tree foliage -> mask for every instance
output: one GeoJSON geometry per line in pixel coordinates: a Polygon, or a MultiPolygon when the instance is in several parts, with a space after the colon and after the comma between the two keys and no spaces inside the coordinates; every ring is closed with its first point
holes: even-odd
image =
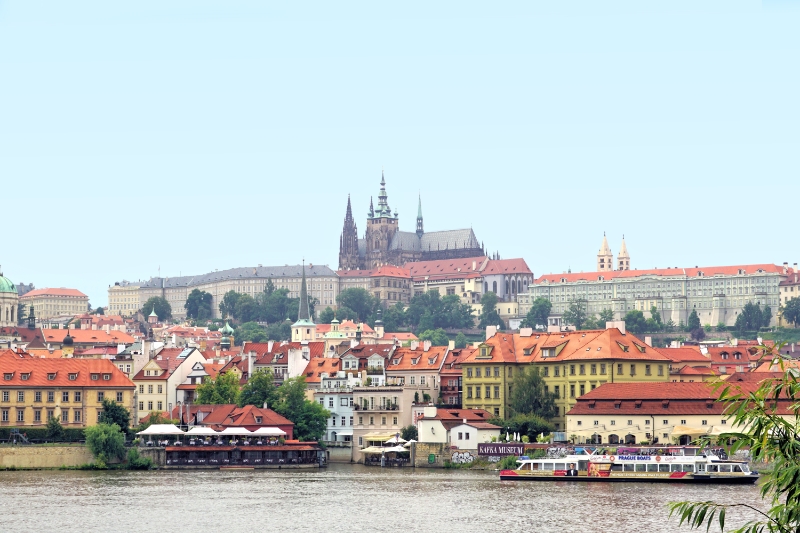
{"type": "MultiPolygon", "coordinates": [[[[297,320],[299,308],[299,298],[290,298],[288,288],[275,289],[269,280],[264,291],[253,296],[232,291],[228,291],[223,297],[219,306],[220,312],[225,319],[229,317],[240,323],[253,322],[266,322],[270,324],[278,324],[288,319],[293,322],[297,320]]],[[[316,299],[310,299],[309,304],[309,309],[313,317],[316,299]]]]}
{"type": "Polygon", "coordinates": [[[772,316],[771,308],[767,306],[762,310],[759,304],[748,302],[736,318],[735,329],[739,332],[758,330],[762,327],[768,327],[772,316]]]}
{"type": "Polygon", "coordinates": [[[789,300],[783,307],[782,312],[782,317],[787,321],[793,324],[796,328],[800,319],[800,298],[794,297],[789,300]]]}
{"type": "Polygon", "coordinates": [[[538,368],[533,366],[519,370],[513,378],[513,386],[510,401],[511,412],[515,414],[535,415],[544,419],[551,419],[557,415],[558,410],[555,404],[556,394],[546,391],[546,386],[538,368]]]}
{"type": "Polygon", "coordinates": [[[401,430],[401,438],[407,441],[414,440],[418,440],[418,430],[416,426],[412,424],[404,427],[401,430]]]}
{"type": "Polygon", "coordinates": [[[420,341],[430,341],[433,346],[449,346],[449,339],[446,333],[443,329],[439,328],[434,330],[427,330],[421,333],[418,337],[420,341]]]}
{"type": "Polygon", "coordinates": [[[319,441],[325,432],[330,412],[318,403],[308,400],[305,395],[306,385],[304,376],[286,379],[278,389],[279,400],[274,410],[294,423],[294,435],[296,439],[303,441],[319,441]]]}
{"type": "Polygon", "coordinates": [[[548,323],[548,318],[553,305],[547,298],[537,297],[533,302],[530,309],[521,324],[521,327],[534,328],[541,326],[546,330],[548,323]]]}
{"type": "Polygon", "coordinates": [[[46,436],[48,440],[57,441],[63,440],[65,433],[64,429],[57,417],[53,416],[48,418],[47,425],[47,432],[46,436]]]}
{"type": "Polygon", "coordinates": [[[324,324],[330,324],[335,317],[335,313],[333,309],[329,306],[322,310],[319,314],[317,321],[317,323],[324,324]]]}
{"type": "Polygon", "coordinates": [[[409,305],[404,315],[404,322],[418,332],[440,328],[447,329],[462,329],[473,328],[475,323],[472,313],[472,309],[469,305],[461,303],[459,296],[453,295],[441,296],[438,290],[431,290],[425,293],[417,295],[411,298],[409,305]]]}
{"type": "Polygon", "coordinates": [[[499,329],[505,329],[505,323],[501,318],[497,310],[498,297],[495,293],[490,291],[483,294],[481,298],[481,303],[482,309],[479,317],[479,327],[483,328],[494,325],[499,326],[499,329]]]}
{"type": "Polygon", "coordinates": [[[130,412],[122,405],[108,398],[104,398],[102,404],[103,409],[99,414],[98,422],[111,425],[115,424],[124,431],[127,432],[130,425],[130,412]]]}
{"type": "Polygon", "coordinates": [[[686,326],[688,331],[692,331],[701,328],[701,324],[700,319],[695,309],[693,309],[688,318],[686,326]]]}
{"type": "Polygon", "coordinates": [[[582,327],[587,317],[586,304],[586,300],[572,300],[567,308],[562,315],[562,320],[568,325],[573,325],[578,330],[582,329],[582,327]]]}
{"type": "Polygon", "coordinates": [[[171,419],[162,412],[158,411],[151,411],[147,417],[136,428],[136,433],[143,431],[152,425],[163,424],[177,424],[181,422],[177,419],[171,419]]]}
{"type": "Polygon", "coordinates": [[[456,350],[457,349],[466,348],[468,342],[467,338],[463,333],[459,332],[456,336],[454,342],[456,350]]]}
{"type": "Polygon", "coordinates": [[[194,288],[187,298],[184,307],[186,310],[187,317],[198,320],[206,320],[211,319],[213,315],[212,304],[212,296],[210,293],[194,288]]]}
{"type": "Polygon", "coordinates": [[[87,445],[95,457],[104,462],[123,459],[126,454],[124,445],[125,441],[125,437],[120,427],[115,424],[99,423],[95,425],[87,427],[84,432],[87,445]]]}
{"type": "Polygon", "coordinates": [[[169,320],[172,316],[172,311],[171,306],[165,298],[153,296],[149,298],[142,307],[141,311],[145,318],[154,310],[160,321],[169,320]]]}
{"type": "Polygon", "coordinates": [[[638,310],[632,310],[627,312],[624,318],[626,331],[636,334],[642,333],[647,330],[647,322],[642,311],[638,310]]]}
{"type": "Polygon", "coordinates": [[[488,422],[499,426],[509,433],[514,433],[518,432],[522,436],[527,436],[532,442],[540,434],[548,434],[556,430],[554,425],[548,421],[534,414],[517,414],[506,420],[497,417],[489,419],[488,422]]]}
{"type": "Polygon", "coordinates": [[[197,386],[195,403],[200,404],[238,404],[240,392],[239,378],[235,372],[229,371],[218,375],[216,379],[205,379],[201,384],[197,386]]]}
{"type": "Polygon", "coordinates": [[[670,515],[677,515],[681,525],[685,523],[692,528],[706,527],[707,531],[715,522],[724,530],[728,510],[742,508],[759,513],[760,517],[733,531],[752,533],[760,532],[783,533],[800,531],[800,439],[800,428],[797,421],[800,414],[800,371],[794,366],[786,363],[780,356],[781,345],[758,347],[766,354],[762,360],[770,361],[783,373],[779,378],[763,380],[755,391],[751,392],[736,384],[721,381],[716,387],[730,421],[727,426],[741,430],[720,435],[721,440],[733,439],[729,454],[742,450],[749,450],[750,461],[757,464],[767,462],[772,464],[772,469],[761,473],[760,496],[771,508],[765,513],[753,506],[752,501],[732,502],[730,497],[725,503],[684,501],[670,503],[670,515]],[[786,408],[789,416],[781,416],[780,410],[786,408]]]}
{"type": "Polygon", "coordinates": [[[270,369],[256,371],[242,388],[239,398],[239,406],[252,405],[261,407],[266,404],[269,408],[273,408],[278,398],[278,388],[274,382],[273,375],[270,369]]]}
{"type": "Polygon", "coordinates": [[[377,310],[380,303],[379,299],[372,296],[370,292],[363,288],[358,287],[342,290],[337,297],[337,302],[341,307],[345,307],[355,312],[358,322],[367,322],[368,318],[372,316],[377,310]]]}

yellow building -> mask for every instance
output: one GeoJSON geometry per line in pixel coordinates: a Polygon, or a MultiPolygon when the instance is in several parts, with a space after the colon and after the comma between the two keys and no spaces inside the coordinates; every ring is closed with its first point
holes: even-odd
{"type": "Polygon", "coordinates": [[[0,353],[0,371],[4,375],[0,385],[0,427],[27,427],[46,426],[48,419],[55,416],[64,427],[84,427],[97,424],[104,398],[113,400],[133,412],[134,384],[107,359],[53,359],[22,357],[10,350],[0,353]]]}
{"type": "Polygon", "coordinates": [[[132,284],[126,281],[122,282],[117,282],[108,289],[108,314],[117,315],[128,317],[135,315],[141,308],[144,302],[139,299],[140,289],[139,284],[132,284]]]}
{"type": "Polygon", "coordinates": [[[172,412],[173,407],[177,406],[178,398],[178,386],[184,383],[194,364],[198,362],[205,363],[205,359],[199,351],[193,348],[184,349],[164,349],[153,359],[149,360],[139,372],[134,376],[133,381],[137,389],[137,402],[135,412],[136,424],[153,411],[165,412],[172,412]]]}
{"type": "Polygon", "coordinates": [[[490,338],[462,363],[464,408],[482,408],[505,419],[511,415],[509,408],[514,375],[529,365],[534,365],[543,377],[548,391],[555,394],[558,414],[552,421],[558,430],[564,427],[566,413],[581,396],[605,383],[669,381],[669,359],[631,334],[626,334],[615,327],[610,329],[549,333],[534,332],[530,329],[524,329],[518,334],[499,333],[490,338]]]}
{"type": "Polygon", "coordinates": [[[26,308],[33,306],[36,316],[39,320],[43,320],[55,317],[67,315],[76,315],[86,313],[88,309],[88,296],[75,289],[57,288],[46,288],[42,289],[35,289],[21,296],[19,301],[24,304],[26,308]]]}

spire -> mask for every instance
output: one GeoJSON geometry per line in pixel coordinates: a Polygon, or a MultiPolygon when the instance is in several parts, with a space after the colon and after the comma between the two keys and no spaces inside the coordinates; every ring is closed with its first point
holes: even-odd
{"type": "Polygon", "coordinates": [[[339,270],[348,270],[357,269],[359,265],[357,227],[352,214],[351,200],[348,194],[348,199],[342,233],[340,237],[339,270]]]}
{"type": "Polygon", "coordinates": [[[617,264],[617,270],[630,270],[630,257],[628,253],[623,233],[622,243],[620,251],[618,255],[617,264]]]}
{"type": "Polygon", "coordinates": [[[601,246],[601,248],[599,252],[600,255],[608,255],[612,253],[609,244],[607,240],[606,233],[604,232],[603,240],[601,246]]]}
{"type": "Polygon", "coordinates": [[[423,223],[423,219],[421,203],[421,195],[419,196],[417,222],[416,233],[420,239],[424,233],[423,223]]]}
{"type": "Polygon", "coordinates": [[[605,232],[604,233],[603,240],[599,251],[597,255],[597,271],[600,272],[611,271],[614,269],[613,260],[613,256],[605,232]]]}
{"type": "Polygon", "coordinates": [[[302,320],[306,320],[310,321],[309,304],[304,264],[303,260],[300,299],[298,317],[298,322],[302,320]]]}
{"type": "Polygon", "coordinates": [[[392,218],[392,212],[387,200],[388,200],[388,195],[386,191],[385,184],[385,179],[383,169],[382,171],[381,188],[378,196],[379,200],[377,212],[377,217],[383,217],[392,218]]]}
{"type": "Polygon", "coordinates": [[[375,217],[374,216],[373,199],[371,195],[370,200],[370,206],[368,216],[371,218],[375,217]]]}

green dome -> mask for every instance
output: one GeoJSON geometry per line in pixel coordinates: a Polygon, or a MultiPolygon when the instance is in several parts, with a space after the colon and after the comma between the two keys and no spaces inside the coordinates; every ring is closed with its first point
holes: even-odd
{"type": "Polygon", "coordinates": [[[0,293],[12,293],[17,294],[17,289],[13,282],[0,274],[0,293]]]}
{"type": "Polygon", "coordinates": [[[233,333],[234,333],[233,327],[232,329],[227,321],[226,320],[225,326],[219,331],[225,336],[227,336],[233,333]]]}

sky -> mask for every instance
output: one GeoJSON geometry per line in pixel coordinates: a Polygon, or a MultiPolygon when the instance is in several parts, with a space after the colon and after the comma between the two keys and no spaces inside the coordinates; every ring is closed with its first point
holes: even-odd
{"type": "Polygon", "coordinates": [[[93,306],[107,304],[107,287],[117,281],[194,274],[241,266],[296,264],[303,260],[337,268],[339,236],[349,193],[359,231],[363,234],[370,196],[377,197],[383,168],[391,207],[399,211],[401,230],[414,231],[419,194],[427,231],[472,227],[480,241],[504,258],[523,257],[535,274],[593,270],[604,231],[616,255],[624,233],[633,268],[800,262],[800,245],[794,234],[800,178],[800,9],[791,1],[443,2],[228,2],[186,1],[86,2],[0,1],[0,179],[4,236],[0,251],[1,271],[15,282],[34,283],[36,287],[73,287],[87,293],[93,306]]]}

